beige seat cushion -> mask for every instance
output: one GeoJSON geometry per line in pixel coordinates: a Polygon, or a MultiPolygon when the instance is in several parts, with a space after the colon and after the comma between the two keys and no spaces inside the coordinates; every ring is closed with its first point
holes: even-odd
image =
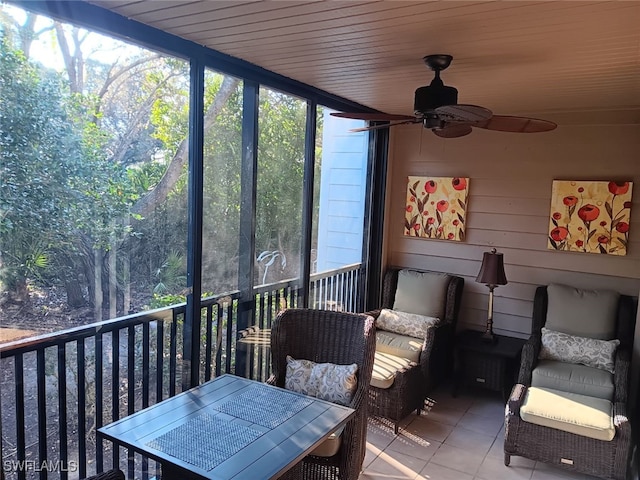
{"type": "Polygon", "coordinates": [[[578,435],[605,441],[611,441],[615,435],[615,428],[613,424],[613,406],[611,402],[604,399],[543,388],[529,387],[520,411],[520,416],[523,421],[564,431],[578,435]]]}
{"type": "Polygon", "coordinates": [[[540,360],[537,367],[532,371],[532,387],[547,388],[561,391],[590,396],[608,400],[612,400],[614,393],[614,380],[612,374],[604,370],[583,365],[560,362],[552,360],[540,360]]]}
{"type": "Polygon", "coordinates": [[[385,353],[404,358],[417,363],[419,362],[419,358],[424,341],[413,337],[383,330],[376,330],[376,350],[380,352],[385,353]]]}
{"type": "Polygon", "coordinates": [[[384,389],[391,387],[394,381],[396,374],[400,369],[415,365],[411,360],[390,354],[377,351],[376,350],[372,375],[371,386],[384,389]]]}
{"type": "Polygon", "coordinates": [[[313,450],[310,454],[315,456],[326,457],[331,457],[337,453],[341,445],[342,433],[345,427],[346,426],[341,426],[337,431],[333,433],[324,441],[313,450]]]}

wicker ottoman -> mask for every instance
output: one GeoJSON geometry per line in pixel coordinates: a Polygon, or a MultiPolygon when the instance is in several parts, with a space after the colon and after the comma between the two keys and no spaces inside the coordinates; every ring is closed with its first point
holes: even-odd
{"type": "Polygon", "coordinates": [[[613,413],[615,436],[611,442],[588,437],[546,426],[539,425],[522,420],[520,412],[526,398],[527,386],[518,383],[514,388],[507,405],[505,423],[504,464],[509,465],[511,455],[520,456],[555,465],[563,469],[609,479],[624,480],[629,452],[631,429],[622,403],[613,403],[613,413]]]}

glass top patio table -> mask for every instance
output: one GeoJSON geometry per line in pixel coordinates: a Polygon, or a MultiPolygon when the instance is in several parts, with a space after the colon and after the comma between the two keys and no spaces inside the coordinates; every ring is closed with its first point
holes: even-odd
{"type": "Polygon", "coordinates": [[[354,413],[353,409],[243,378],[226,374],[99,429],[99,434],[104,438],[162,463],[164,478],[194,479],[266,479],[277,478],[297,463],[332,433],[348,421],[354,413]]]}

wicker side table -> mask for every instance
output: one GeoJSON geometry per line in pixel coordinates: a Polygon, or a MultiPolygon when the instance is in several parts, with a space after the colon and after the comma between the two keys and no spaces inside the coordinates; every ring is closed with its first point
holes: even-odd
{"type": "Polygon", "coordinates": [[[505,401],[506,401],[515,382],[517,373],[519,367],[521,351],[526,339],[496,335],[497,341],[493,343],[484,343],[481,337],[483,332],[471,330],[465,330],[457,335],[455,347],[455,369],[453,387],[453,395],[455,396],[461,384],[468,386],[477,386],[488,389],[501,392],[505,401]]]}

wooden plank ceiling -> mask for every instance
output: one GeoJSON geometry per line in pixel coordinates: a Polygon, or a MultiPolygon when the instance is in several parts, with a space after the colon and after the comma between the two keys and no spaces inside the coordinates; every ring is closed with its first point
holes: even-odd
{"type": "Polygon", "coordinates": [[[433,75],[422,62],[422,57],[434,53],[453,54],[453,63],[442,75],[445,84],[459,88],[459,102],[485,106],[498,114],[520,114],[580,112],[597,117],[607,111],[621,112],[625,122],[640,122],[640,1],[504,1],[498,2],[476,1],[281,1],[91,0],[92,3],[133,19],[387,113],[412,114],[414,89],[430,83],[433,75]]]}

